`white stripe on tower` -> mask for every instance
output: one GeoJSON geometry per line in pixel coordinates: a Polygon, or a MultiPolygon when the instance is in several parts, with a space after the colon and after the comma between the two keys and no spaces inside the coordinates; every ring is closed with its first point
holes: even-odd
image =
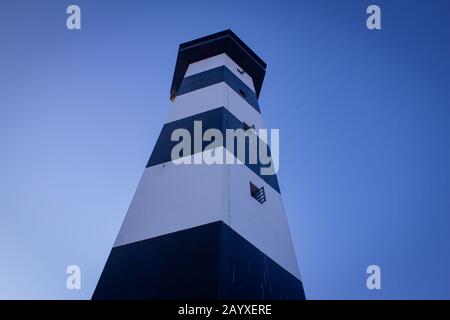
{"type": "Polygon", "coordinates": [[[264,128],[261,115],[224,82],[223,82],[187,93],[177,97],[172,106],[166,119],[166,123],[172,122],[178,120],[197,114],[223,106],[237,118],[245,122],[250,125],[255,125],[255,129],[264,128]]]}
{"type": "Polygon", "coordinates": [[[227,55],[227,54],[224,53],[190,64],[188,68],[184,77],[188,77],[193,75],[222,66],[225,66],[232,72],[242,81],[254,92],[255,92],[253,81],[251,77],[235,62],[227,55]]]}
{"type": "MultiPolygon", "coordinates": [[[[245,165],[176,165],[170,162],[146,168],[114,245],[115,247],[206,224],[217,221],[223,221],[256,247],[296,277],[300,279],[296,258],[285,214],[281,195],[245,165]],[[259,187],[264,187],[267,201],[261,204],[250,195],[249,188],[249,182],[253,182],[259,187]]],[[[230,152],[220,146],[224,153],[230,152]]]]}

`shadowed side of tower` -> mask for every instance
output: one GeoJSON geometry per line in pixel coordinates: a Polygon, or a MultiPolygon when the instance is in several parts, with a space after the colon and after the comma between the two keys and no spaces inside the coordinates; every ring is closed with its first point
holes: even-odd
{"type": "MultiPolygon", "coordinates": [[[[183,129],[194,137],[196,129],[194,122],[202,122],[201,134],[210,129],[217,129],[225,135],[226,129],[264,128],[258,100],[265,74],[266,64],[241,40],[231,30],[227,30],[180,45],[171,90],[173,104],[151,156],[93,295],[93,299],[304,299],[304,293],[276,175],[261,175],[262,164],[176,164],[171,161],[171,153],[177,142],[171,139],[174,130],[183,129]]],[[[221,145],[213,150],[237,158],[236,151],[221,145]]],[[[208,143],[203,142],[199,153],[192,140],[192,153],[203,154],[208,143]]],[[[264,144],[258,136],[258,145],[264,144]]]]}

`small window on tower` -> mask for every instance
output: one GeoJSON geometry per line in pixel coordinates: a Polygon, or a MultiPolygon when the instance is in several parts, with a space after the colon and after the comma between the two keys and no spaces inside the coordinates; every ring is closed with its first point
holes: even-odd
{"type": "Polygon", "coordinates": [[[254,129],[255,131],[255,125],[250,126],[245,122],[243,122],[243,127],[244,131],[246,131],[250,129],[254,129]]]}
{"type": "Polygon", "coordinates": [[[250,193],[252,197],[256,199],[259,203],[263,204],[266,200],[265,194],[264,187],[259,188],[251,182],[250,183],[250,193]]]}
{"type": "Polygon", "coordinates": [[[237,70],[242,76],[245,72],[244,70],[238,67],[237,70]]]}
{"type": "Polygon", "coordinates": [[[243,98],[247,98],[248,95],[247,94],[244,90],[240,89],[239,88],[239,93],[243,98]]]}

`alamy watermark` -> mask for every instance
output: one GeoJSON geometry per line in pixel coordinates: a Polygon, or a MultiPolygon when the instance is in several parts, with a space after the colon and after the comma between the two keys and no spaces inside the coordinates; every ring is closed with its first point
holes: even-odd
{"type": "Polygon", "coordinates": [[[66,18],[66,26],[68,30],[80,30],[81,28],[81,10],[79,6],[77,5],[69,5],[66,10],[66,13],[70,15],[66,18]]]}
{"type": "Polygon", "coordinates": [[[376,265],[371,265],[367,267],[366,272],[369,276],[366,281],[366,285],[369,290],[373,290],[375,289],[380,290],[381,288],[381,270],[380,266],[376,265]]]}
{"type": "Polygon", "coordinates": [[[77,265],[69,265],[66,269],[66,274],[70,275],[66,278],[66,288],[69,290],[80,290],[81,288],[81,268],[77,265]]]}
{"type": "Polygon", "coordinates": [[[171,149],[171,162],[177,165],[184,164],[241,164],[260,165],[260,175],[273,175],[277,173],[279,168],[279,129],[270,129],[270,150],[268,143],[268,129],[260,129],[256,130],[252,128],[245,130],[240,128],[236,129],[225,129],[225,137],[220,129],[210,128],[203,132],[203,125],[202,121],[194,121],[193,138],[190,131],[181,127],[172,131],[171,138],[172,142],[179,142],[171,149]],[[205,142],[208,143],[205,147],[205,142]]]}
{"type": "Polygon", "coordinates": [[[371,5],[367,8],[366,13],[371,15],[367,18],[366,25],[369,30],[381,30],[381,10],[379,6],[377,5],[371,5]]]}

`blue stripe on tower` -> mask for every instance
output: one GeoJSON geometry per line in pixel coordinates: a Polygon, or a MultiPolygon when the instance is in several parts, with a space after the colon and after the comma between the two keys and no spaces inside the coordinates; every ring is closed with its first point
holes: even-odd
{"type": "Polygon", "coordinates": [[[178,91],[178,96],[184,94],[200,89],[219,83],[224,82],[237,93],[257,111],[260,113],[260,110],[257,96],[246,84],[235,75],[225,66],[221,66],[219,67],[195,74],[184,78],[178,91]]]}
{"type": "Polygon", "coordinates": [[[252,299],[256,300],[305,299],[302,282],[287,271],[222,222],[215,222],[209,224],[113,248],[93,295],[93,299],[99,300],[104,299],[252,299]]]}
{"type": "MultiPolygon", "coordinates": [[[[224,138],[224,147],[226,147],[226,129],[242,129],[244,124],[224,107],[221,107],[189,117],[165,124],[161,132],[147,165],[148,167],[171,161],[171,154],[173,147],[179,143],[178,141],[171,141],[172,132],[177,129],[185,129],[190,132],[191,137],[194,137],[194,121],[202,121],[202,134],[209,129],[216,129],[220,130],[224,138]]],[[[278,192],[280,192],[278,181],[276,175],[261,175],[261,168],[268,166],[261,164],[258,158],[258,163],[254,164],[249,164],[249,141],[246,137],[245,156],[245,165],[278,192]]],[[[267,148],[267,152],[270,157],[270,151],[266,144],[258,137],[258,148],[267,148]]],[[[227,150],[236,157],[237,156],[236,139],[234,150],[227,150]]],[[[202,150],[212,142],[203,141],[202,150]]],[[[194,150],[194,138],[191,141],[191,150],[194,150]]]]}

